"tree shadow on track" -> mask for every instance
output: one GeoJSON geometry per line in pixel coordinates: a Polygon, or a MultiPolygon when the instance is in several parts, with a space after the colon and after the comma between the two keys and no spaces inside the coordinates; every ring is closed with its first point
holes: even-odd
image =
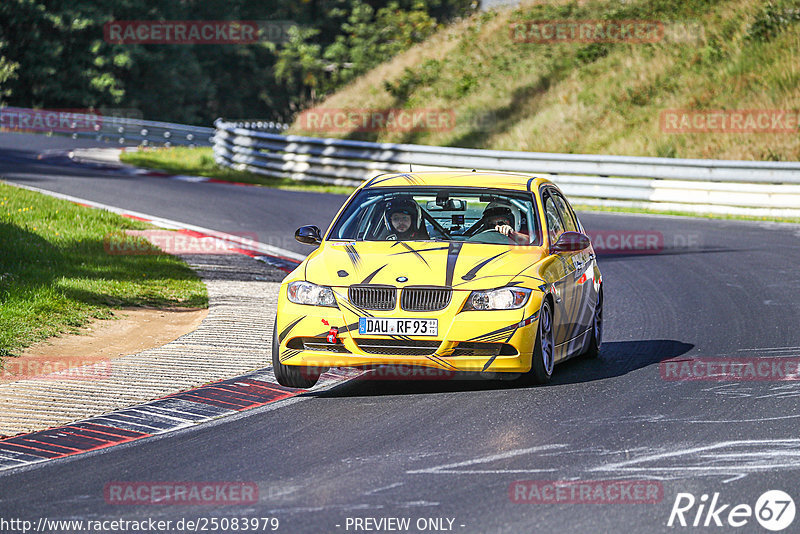
{"type": "MultiPolygon", "coordinates": [[[[596,359],[573,358],[556,366],[552,380],[546,387],[588,382],[621,376],[636,370],[656,364],[664,360],[680,356],[691,350],[695,345],[674,340],[646,340],[607,342],[603,344],[601,356],[596,359]]],[[[476,377],[438,380],[426,377],[404,380],[391,380],[376,378],[374,372],[324,392],[312,392],[305,395],[325,398],[397,395],[411,395],[511,389],[538,387],[524,385],[511,381],[489,380],[476,377]]]]}

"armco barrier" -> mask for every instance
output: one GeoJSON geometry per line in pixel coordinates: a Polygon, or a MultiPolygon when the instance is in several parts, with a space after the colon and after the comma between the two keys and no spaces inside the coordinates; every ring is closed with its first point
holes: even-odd
{"type": "MultiPolygon", "coordinates": [[[[1,107],[0,112],[0,125],[7,131],[28,131],[48,134],[67,135],[76,138],[89,138],[124,145],[132,144],[162,146],[211,146],[214,133],[214,128],[146,120],[102,114],[83,113],[72,110],[42,110],[12,107],[1,107]]],[[[285,124],[274,122],[245,123],[262,131],[279,132],[289,127],[285,124]]]]}
{"type": "Polygon", "coordinates": [[[418,171],[437,169],[471,169],[516,172],[546,176],[554,181],[577,203],[590,205],[640,207],[697,212],[794,217],[800,216],[800,162],[764,162],[519,152],[370,142],[282,135],[267,132],[256,123],[233,123],[218,118],[213,139],[215,159],[220,165],[270,176],[345,185],[356,185],[380,173],[418,171]]]}

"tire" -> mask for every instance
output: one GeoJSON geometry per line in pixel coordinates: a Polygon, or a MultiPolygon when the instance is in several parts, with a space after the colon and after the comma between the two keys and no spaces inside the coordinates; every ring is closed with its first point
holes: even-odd
{"type": "Polygon", "coordinates": [[[535,346],[532,357],[532,361],[531,370],[524,374],[520,379],[521,383],[526,384],[546,384],[551,380],[554,367],[553,319],[552,307],[549,300],[545,299],[540,309],[538,325],[535,346]]]}
{"type": "Polygon", "coordinates": [[[603,298],[602,287],[598,294],[598,299],[593,316],[590,338],[588,345],[582,357],[589,359],[594,359],[599,357],[600,351],[602,345],[603,329],[603,298]]]}
{"type": "Polygon", "coordinates": [[[272,356],[273,370],[276,378],[279,384],[287,387],[307,389],[315,385],[317,382],[321,373],[319,371],[315,372],[306,367],[285,365],[280,362],[279,355],[279,348],[280,344],[278,340],[277,323],[277,318],[276,323],[273,329],[272,346],[272,356]]]}

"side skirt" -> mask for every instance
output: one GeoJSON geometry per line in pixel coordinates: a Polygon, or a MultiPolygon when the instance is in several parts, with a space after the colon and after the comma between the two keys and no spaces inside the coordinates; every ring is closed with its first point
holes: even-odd
{"type": "Polygon", "coordinates": [[[583,353],[590,339],[591,327],[575,337],[554,347],[555,351],[555,364],[577,356],[583,353]]]}

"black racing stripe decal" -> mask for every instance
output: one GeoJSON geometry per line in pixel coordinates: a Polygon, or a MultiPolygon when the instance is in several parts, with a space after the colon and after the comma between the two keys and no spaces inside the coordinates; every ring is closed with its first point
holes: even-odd
{"type": "Polygon", "coordinates": [[[347,332],[351,332],[353,331],[357,332],[359,324],[360,323],[356,322],[350,324],[343,327],[347,332]]]}
{"type": "Polygon", "coordinates": [[[507,341],[506,331],[490,336],[478,338],[476,341],[480,342],[489,343],[499,343],[507,341]]]}
{"type": "MultiPolygon", "coordinates": [[[[519,323],[515,329],[511,331],[511,332],[506,339],[504,343],[508,343],[511,339],[516,334],[519,329],[519,325],[523,323],[519,323]]],[[[491,357],[486,363],[483,367],[484,372],[489,367],[499,355],[499,353],[491,357]]],[[[531,318],[536,317],[537,312],[530,316],[531,318]]]]}
{"type": "Polygon", "coordinates": [[[467,341],[484,341],[489,338],[493,338],[498,337],[502,339],[505,333],[516,329],[519,323],[514,323],[514,324],[486,333],[485,334],[468,339],[467,341]]]}
{"type": "Polygon", "coordinates": [[[376,185],[383,182],[392,180],[397,178],[397,177],[393,175],[391,176],[385,177],[372,183],[371,185],[376,185]]]}
{"type": "Polygon", "coordinates": [[[394,255],[399,255],[411,253],[419,254],[419,253],[431,251],[447,250],[450,247],[438,247],[423,249],[414,249],[402,241],[398,241],[397,244],[400,244],[409,250],[401,252],[391,254],[394,255]]]}
{"type": "Polygon", "coordinates": [[[396,176],[392,175],[387,177],[381,178],[381,176],[386,176],[384,172],[384,174],[380,174],[372,178],[363,188],[367,188],[373,185],[376,185],[384,181],[390,180],[395,178],[396,176]]]}
{"type": "Polygon", "coordinates": [[[455,350],[456,346],[454,346],[447,349],[441,350],[437,350],[435,354],[444,357],[450,356],[455,350]]]}
{"type": "Polygon", "coordinates": [[[485,364],[482,369],[483,372],[487,371],[487,370],[497,357],[499,355],[493,355],[485,364]]]}
{"type": "Polygon", "coordinates": [[[389,264],[385,264],[377,269],[369,275],[363,280],[362,280],[361,284],[369,284],[372,280],[378,273],[379,272],[389,264]]]}
{"type": "MultiPolygon", "coordinates": [[[[488,278],[497,278],[500,276],[496,275],[490,275],[486,276],[478,277],[468,281],[457,283],[459,284],[454,284],[453,287],[456,288],[478,280],[482,280],[488,278]]],[[[507,277],[501,277],[505,279],[507,277]]]]}
{"type": "Polygon", "coordinates": [[[534,276],[518,274],[517,277],[524,278],[528,278],[533,280],[545,282],[544,281],[542,278],[534,276]]]}
{"type": "MultiPolygon", "coordinates": [[[[539,312],[538,310],[532,314],[532,315],[518,323],[505,340],[504,343],[508,343],[510,340],[516,333],[519,328],[528,325],[538,317],[539,312]]],[[[486,363],[483,368],[483,372],[487,370],[497,357],[499,355],[493,355],[486,363]]],[[[504,335],[500,334],[499,339],[495,339],[495,341],[500,341],[504,335]]],[[[494,336],[495,338],[498,336],[494,336]]]]}
{"type": "MultiPolygon", "coordinates": [[[[393,176],[392,178],[399,178],[403,178],[406,182],[411,184],[414,185],[419,185],[420,181],[417,177],[412,174],[403,173],[403,174],[393,176]]],[[[391,178],[387,178],[387,179],[391,179],[391,178]]]]}
{"type": "Polygon", "coordinates": [[[344,307],[349,312],[359,316],[373,317],[373,315],[367,311],[360,308],[356,306],[347,300],[344,299],[339,302],[340,306],[344,307]]]}
{"type": "Polygon", "coordinates": [[[344,247],[352,264],[353,264],[354,268],[359,269],[361,263],[361,259],[359,254],[354,245],[348,244],[344,247]]]}
{"type": "Polygon", "coordinates": [[[445,284],[446,287],[452,287],[453,277],[458,256],[462,248],[463,244],[462,242],[451,242],[448,248],[445,284]]]}
{"type": "Polygon", "coordinates": [[[513,336],[515,335],[519,328],[519,324],[517,324],[517,325],[514,329],[508,336],[505,340],[504,343],[508,343],[513,336]]]}
{"type": "Polygon", "coordinates": [[[462,276],[462,280],[468,281],[474,279],[478,271],[483,268],[487,264],[503,255],[508,253],[509,251],[507,250],[485,260],[474,266],[469,272],[462,276]]]}
{"type": "Polygon", "coordinates": [[[441,354],[440,355],[438,351],[431,355],[431,357],[445,365],[453,369],[458,369],[455,365],[448,361],[443,358],[441,354]]]}
{"type": "Polygon", "coordinates": [[[300,350],[294,349],[288,349],[279,355],[279,360],[281,363],[295,356],[301,352],[300,350]]]}
{"type": "Polygon", "coordinates": [[[279,343],[281,343],[292,329],[302,320],[307,316],[304,315],[297,319],[291,323],[279,334],[278,339],[279,343]]]}
{"type": "Polygon", "coordinates": [[[431,267],[428,262],[421,254],[421,252],[433,251],[438,250],[445,250],[450,247],[438,247],[425,249],[421,249],[417,250],[412,247],[404,242],[399,242],[403,247],[407,249],[406,251],[395,253],[391,255],[400,255],[412,253],[420,260],[429,268],[431,267]]]}
{"type": "Polygon", "coordinates": [[[440,358],[434,352],[434,354],[426,356],[426,358],[446,368],[448,367],[457,370],[458,368],[450,363],[440,358]]]}
{"type": "MultiPolygon", "coordinates": [[[[453,285],[454,288],[474,282],[480,280],[484,280],[490,278],[501,278],[506,279],[507,277],[500,275],[488,275],[486,276],[479,276],[473,279],[453,285]]],[[[538,282],[542,282],[542,279],[525,275],[517,275],[517,277],[522,278],[527,278],[538,282]]],[[[503,285],[513,286],[518,285],[526,282],[522,281],[514,281],[503,285]]],[[[541,287],[548,287],[549,284],[543,286],[538,286],[540,290],[544,291],[541,287]]]]}

